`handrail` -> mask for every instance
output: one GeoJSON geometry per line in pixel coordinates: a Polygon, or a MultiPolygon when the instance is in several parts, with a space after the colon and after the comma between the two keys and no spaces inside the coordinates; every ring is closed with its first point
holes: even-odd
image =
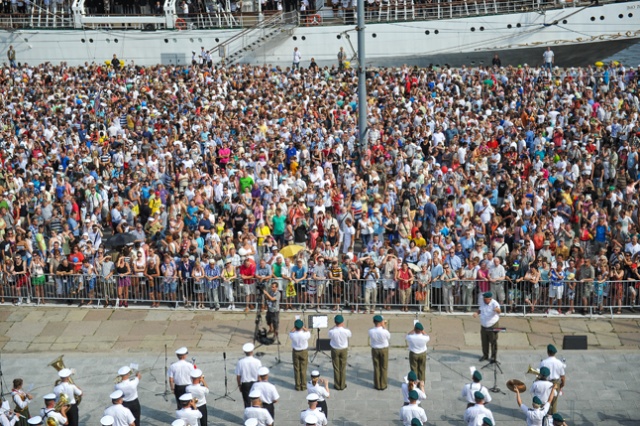
{"type": "Polygon", "coordinates": [[[273,28],[277,25],[288,22],[290,17],[294,17],[298,14],[295,12],[279,12],[266,19],[263,20],[250,27],[246,28],[232,37],[216,45],[216,46],[209,50],[209,54],[213,54],[215,52],[222,52],[222,57],[226,56],[227,47],[233,43],[244,38],[247,35],[257,30],[273,28]]]}

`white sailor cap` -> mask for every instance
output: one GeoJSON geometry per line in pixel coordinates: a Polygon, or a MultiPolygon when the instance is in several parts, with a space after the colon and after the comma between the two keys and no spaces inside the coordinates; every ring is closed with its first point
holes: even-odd
{"type": "Polygon", "coordinates": [[[69,368],[62,368],[58,373],[59,377],[64,378],[71,376],[72,372],[69,368]]]}
{"type": "Polygon", "coordinates": [[[53,393],[49,393],[43,396],[44,401],[45,400],[54,400],[56,399],[56,395],[53,393]]]}
{"type": "Polygon", "coordinates": [[[248,418],[244,423],[245,426],[257,426],[259,422],[258,423],[258,419],[254,418],[248,418]]]}
{"type": "Polygon", "coordinates": [[[315,393],[311,393],[306,396],[307,401],[317,401],[319,400],[319,396],[315,393]]]}
{"type": "Polygon", "coordinates": [[[171,423],[171,426],[187,426],[186,422],[182,419],[177,419],[171,423]]]}
{"type": "Polygon", "coordinates": [[[184,401],[189,401],[193,400],[193,397],[191,393],[186,393],[182,395],[181,395],[179,399],[181,401],[186,402],[184,401]]]}
{"type": "Polygon", "coordinates": [[[243,352],[247,353],[252,352],[254,351],[255,347],[253,343],[245,343],[242,348],[243,352]]]}
{"type": "Polygon", "coordinates": [[[264,376],[269,374],[269,369],[267,367],[263,366],[258,369],[258,375],[260,376],[264,376]]]}
{"type": "Polygon", "coordinates": [[[255,389],[250,392],[249,397],[251,399],[256,399],[261,397],[262,395],[261,391],[257,389],[255,389]]]}
{"type": "Polygon", "coordinates": [[[108,416],[103,416],[100,420],[101,425],[106,426],[111,426],[113,425],[115,420],[114,419],[112,416],[106,415],[108,416]]]}
{"type": "Polygon", "coordinates": [[[122,376],[125,375],[129,374],[131,372],[131,368],[127,366],[122,366],[118,371],[118,375],[122,376]]]}
{"type": "Polygon", "coordinates": [[[203,374],[202,370],[200,369],[195,369],[190,372],[190,377],[193,378],[200,378],[203,374]]]}
{"type": "Polygon", "coordinates": [[[317,370],[313,370],[311,373],[311,377],[318,377],[320,376],[320,372],[317,370]]]}
{"type": "Polygon", "coordinates": [[[110,398],[113,400],[115,400],[119,399],[123,397],[123,391],[121,390],[116,390],[110,394],[110,398]]]}
{"type": "Polygon", "coordinates": [[[30,425],[42,425],[43,423],[42,417],[38,416],[35,416],[28,419],[27,422],[30,425]]]}
{"type": "Polygon", "coordinates": [[[188,352],[188,348],[186,347],[182,347],[178,349],[177,349],[175,353],[178,355],[186,355],[188,352]]]}
{"type": "Polygon", "coordinates": [[[304,419],[306,425],[315,425],[318,423],[318,419],[316,415],[312,414],[308,414],[304,419]]]}

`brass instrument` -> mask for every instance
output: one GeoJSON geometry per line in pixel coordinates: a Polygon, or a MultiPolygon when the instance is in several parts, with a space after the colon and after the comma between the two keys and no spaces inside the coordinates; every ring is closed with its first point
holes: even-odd
{"type": "MultiPolygon", "coordinates": [[[[139,372],[137,370],[133,370],[133,369],[128,373],[131,377],[128,379],[131,380],[137,376],[139,372]]],[[[123,376],[119,375],[117,375],[114,380],[114,384],[118,384],[122,382],[123,380],[123,376]]]]}
{"type": "Polygon", "coordinates": [[[54,407],[55,412],[60,412],[63,407],[67,405],[69,405],[69,400],[66,394],[65,393],[61,393],[54,407]]]}
{"type": "Polygon", "coordinates": [[[530,364],[528,368],[528,370],[524,373],[527,374],[533,374],[539,377],[540,371],[539,369],[534,369],[530,364]]]}
{"type": "MultiPolygon", "coordinates": [[[[56,371],[60,371],[66,367],[63,361],[63,354],[56,359],[48,365],[53,367],[56,371]]],[[[76,405],[80,405],[82,399],[82,395],[78,395],[80,396],[76,396],[76,405]]],[[[72,378],[70,376],[67,381],[71,384],[75,384],[72,378]]],[[[56,380],[54,387],[55,386],[60,385],[61,381],[60,379],[56,380]]]]}

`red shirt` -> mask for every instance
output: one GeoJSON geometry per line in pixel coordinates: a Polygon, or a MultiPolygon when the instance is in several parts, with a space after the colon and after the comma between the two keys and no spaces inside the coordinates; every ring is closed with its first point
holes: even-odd
{"type": "MultiPolygon", "coordinates": [[[[255,263],[251,262],[250,262],[248,266],[244,263],[240,266],[239,271],[240,275],[255,277],[256,267],[255,263]]],[[[243,279],[244,284],[253,284],[255,280],[251,279],[243,279]]]]}
{"type": "Polygon", "coordinates": [[[411,287],[411,283],[409,280],[411,279],[411,273],[409,269],[408,268],[405,272],[402,268],[398,272],[398,288],[401,290],[405,290],[411,287]]]}

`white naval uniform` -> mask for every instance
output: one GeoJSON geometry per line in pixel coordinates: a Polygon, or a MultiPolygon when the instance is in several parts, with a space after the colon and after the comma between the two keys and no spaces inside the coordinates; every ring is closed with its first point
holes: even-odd
{"type": "Polygon", "coordinates": [[[186,360],[182,359],[175,362],[171,364],[168,370],[168,377],[173,379],[175,385],[182,386],[186,386],[192,383],[191,380],[190,374],[194,369],[194,365],[186,360]]]}
{"type": "Polygon", "coordinates": [[[268,426],[272,425],[274,421],[272,417],[269,412],[265,408],[257,407],[248,407],[244,409],[243,420],[245,423],[247,419],[254,418],[258,420],[258,426],[268,426]]]}
{"type": "Polygon", "coordinates": [[[103,416],[113,416],[114,420],[113,426],[128,426],[134,424],[135,420],[134,416],[129,409],[125,407],[121,404],[114,404],[103,411],[103,416]]]}
{"type": "Polygon", "coordinates": [[[552,382],[545,380],[535,380],[530,388],[531,394],[540,398],[542,402],[548,401],[550,393],[553,391],[554,384],[552,382]]]}
{"type": "Polygon", "coordinates": [[[475,404],[474,392],[479,391],[484,395],[485,399],[485,403],[491,402],[492,398],[487,388],[480,383],[471,382],[464,385],[462,389],[461,395],[462,399],[463,399],[469,403],[475,404]]]}
{"type": "Polygon", "coordinates": [[[308,394],[313,394],[311,393],[318,395],[318,402],[324,401],[325,399],[329,397],[329,393],[325,387],[319,384],[313,385],[312,381],[308,381],[307,384],[307,390],[308,394]]]}
{"type": "Polygon", "coordinates": [[[135,401],[138,397],[138,392],[137,388],[140,382],[140,381],[136,376],[127,380],[125,380],[115,385],[114,388],[123,392],[123,400],[126,402],[130,402],[135,401]]]}
{"type": "Polygon", "coordinates": [[[466,409],[464,416],[464,420],[467,424],[467,426],[481,426],[483,422],[482,419],[487,416],[492,422],[494,426],[497,425],[496,424],[491,411],[481,404],[477,404],[473,406],[466,409]]]}
{"type": "Polygon", "coordinates": [[[403,406],[400,411],[400,419],[403,423],[404,426],[411,426],[412,418],[418,418],[424,425],[427,421],[427,416],[425,410],[417,404],[408,404],[410,405],[403,406]]]}
{"type": "Polygon", "coordinates": [[[67,382],[62,382],[54,388],[54,392],[56,396],[56,401],[58,401],[62,393],[66,394],[69,404],[72,405],[76,404],[76,396],[79,396],[83,394],[81,390],[76,386],[67,382]]]}
{"type": "Polygon", "coordinates": [[[14,426],[16,422],[18,422],[20,418],[18,417],[20,416],[14,415],[10,421],[5,412],[1,412],[0,415],[0,426],[14,426]]]}
{"type": "Polygon", "coordinates": [[[275,386],[271,383],[265,381],[261,381],[253,384],[250,393],[254,390],[259,390],[261,393],[261,401],[266,404],[271,404],[279,400],[280,396],[275,386]]]}
{"type": "Polygon", "coordinates": [[[198,400],[196,404],[197,407],[201,407],[207,403],[206,399],[206,395],[210,392],[208,388],[200,384],[192,384],[186,387],[186,393],[190,393],[193,397],[198,400]]]}
{"type": "Polygon", "coordinates": [[[199,410],[195,410],[191,408],[183,408],[176,411],[176,418],[179,419],[184,420],[186,424],[192,426],[196,426],[199,424],[199,420],[202,416],[202,414],[199,410]]]}
{"type": "Polygon", "coordinates": [[[539,368],[545,367],[549,368],[550,372],[548,379],[552,381],[560,379],[560,377],[565,375],[565,366],[563,362],[558,359],[554,356],[551,356],[541,361],[539,368]]]}
{"type": "Polygon", "coordinates": [[[61,414],[57,412],[52,408],[48,409],[47,408],[43,408],[40,413],[41,418],[42,417],[44,425],[45,424],[47,424],[47,419],[50,418],[54,419],[59,425],[66,425],[67,423],[67,419],[61,414]]]}
{"type": "Polygon", "coordinates": [[[315,426],[325,426],[329,423],[325,415],[319,407],[314,408],[313,410],[309,408],[305,409],[307,410],[302,410],[300,416],[300,424],[306,425],[305,419],[308,415],[312,414],[316,416],[318,420],[315,426]]]}
{"type": "MultiPolygon", "coordinates": [[[[409,404],[409,394],[408,383],[404,383],[401,385],[401,389],[403,397],[403,401],[405,404],[409,404]]],[[[414,390],[418,393],[418,397],[417,404],[420,404],[420,402],[426,399],[426,394],[422,390],[417,387],[414,387],[413,391],[414,390]]]]}
{"type": "Polygon", "coordinates": [[[539,408],[528,408],[525,404],[521,404],[520,409],[525,415],[527,422],[527,426],[543,426],[543,421],[547,414],[550,408],[550,404],[546,403],[543,407],[539,408]]]}
{"type": "Polygon", "coordinates": [[[240,377],[241,383],[256,382],[258,379],[258,371],[260,367],[262,367],[261,361],[257,359],[252,356],[245,356],[244,358],[240,359],[236,365],[235,370],[235,375],[240,377]]]}

